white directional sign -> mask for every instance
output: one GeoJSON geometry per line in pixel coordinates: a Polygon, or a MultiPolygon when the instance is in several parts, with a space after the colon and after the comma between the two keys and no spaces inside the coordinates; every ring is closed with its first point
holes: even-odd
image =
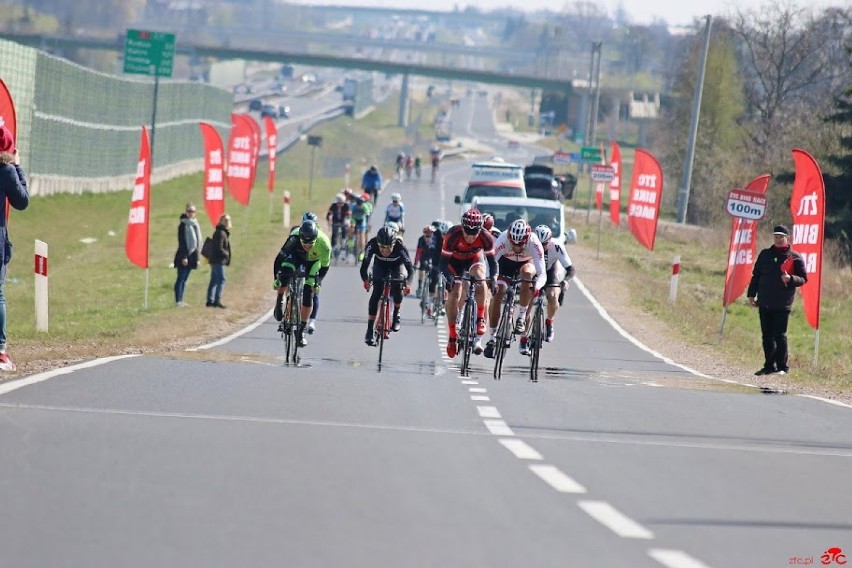
{"type": "Polygon", "coordinates": [[[765,195],[759,193],[736,189],[729,191],[726,207],[726,210],[729,215],[750,220],[758,220],[764,217],[766,209],[767,199],[765,195]]]}
{"type": "Polygon", "coordinates": [[[607,165],[596,164],[591,166],[590,174],[592,181],[599,182],[611,182],[615,177],[614,167],[607,165]]]}

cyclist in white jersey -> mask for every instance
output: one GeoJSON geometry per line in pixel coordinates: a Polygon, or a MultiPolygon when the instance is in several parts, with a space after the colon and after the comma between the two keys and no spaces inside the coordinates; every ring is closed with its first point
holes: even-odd
{"type": "Polygon", "coordinates": [[[401,200],[401,196],[398,192],[391,195],[391,203],[386,207],[385,223],[392,222],[396,223],[400,233],[404,233],[404,225],[405,207],[401,200]]]}
{"type": "Polygon", "coordinates": [[[545,292],[547,300],[547,309],[545,322],[546,332],[545,340],[550,343],[554,338],[553,321],[558,308],[562,305],[565,291],[568,287],[570,280],[574,277],[575,271],[571,260],[564,247],[552,240],[552,231],[548,225],[540,225],[535,228],[535,233],[543,244],[545,255],[545,263],[547,276],[545,292]],[[561,286],[556,287],[557,283],[561,286]]]}
{"type": "Polygon", "coordinates": [[[543,248],[537,236],[525,220],[518,219],[513,221],[509,228],[498,236],[495,242],[495,259],[499,267],[496,293],[489,307],[489,324],[490,338],[485,347],[485,356],[491,358],[494,350],[496,329],[499,322],[504,295],[509,282],[516,277],[528,281],[533,281],[532,285],[525,282],[520,285],[519,311],[514,326],[516,333],[521,335],[521,353],[527,353],[526,329],[526,316],[535,292],[540,291],[546,282],[546,271],[543,248]]]}

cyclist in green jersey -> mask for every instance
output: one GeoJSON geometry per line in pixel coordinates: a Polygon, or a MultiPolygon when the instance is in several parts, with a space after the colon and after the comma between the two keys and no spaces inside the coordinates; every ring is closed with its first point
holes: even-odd
{"type": "MultiPolygon", "coordinates": [[[[331,250],[331,244],[329,236],[320,228],[316,244],[308,252],[308,260],[315,258],[320,262],[321,279],[327,273],[330,264],[331,250]],[[328,250],[328,257],[324,256],[328,250]]],[[[306,328],[306,330],[309,335],[314,333],[316,326],[316,321],[319,305],[319,298],[320,286],[316,285],[313,298],[313,307],[306,328]]],[[[302,217],[302,222],[309,221],[313,221],[319,226],[318,216],[312,212],[305,212],[302,217]]],[[[300,227],[294,227],[291,231],[291,235],[298,234],[300,227]]]]}
{"type": "Polygon", "coordinates": [[[322,241],[318,238],[321,232],[315,221],[307,220],[301,224],[296,233],[289,236],[276,257],[273,267],[274,281],[273,286],[278,293],[273,315],[278,322],[283,318],[283,297],[290,293],[289,286],[295,272],[305,273],[305,282],[302,291],[302,305],[297,336],[300,346],[304,346],[308,344],[303,334],[313,307],[314,294],[328,270],[330,263],[330,245],[327,236],[322,241]]]}

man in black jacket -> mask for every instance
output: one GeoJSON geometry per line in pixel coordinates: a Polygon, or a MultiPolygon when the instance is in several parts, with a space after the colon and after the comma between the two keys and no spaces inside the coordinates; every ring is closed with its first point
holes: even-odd
{"type": "Polygon", "coordinates": [[[763,375],[775,373],[784,374],[788,372],[788,353],[786,333],[791,309],[795,295],[795,289],[807,283],[807,274],[803,260],[800,254],[792,249],[789,243],[789,230],[786,226],[778,225],[773,228],[774,245],[761,251],[754,264],[752,278],[746,295],[751,306],[758,307],[762,334],[762,341],[765,358],[763,367],[754,374],[763,375]]]}

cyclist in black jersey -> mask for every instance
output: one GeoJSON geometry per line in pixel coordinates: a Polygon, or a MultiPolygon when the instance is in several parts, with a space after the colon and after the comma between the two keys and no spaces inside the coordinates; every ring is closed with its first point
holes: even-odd
{"type": "Polygon", "coordinates": [[[360,268],[360,274],[365,290],[369,290],[371,285],[368,270],[372,261],[372,292],[368,306],[368,314],[367,331],[365,335],[365,343],[371,346],[375,345],[373,338],[373,329],[380,297],[383,291],[383,281],[385,276],[392,276],[401,277],[402,267],[407,271],[404,289],[400,282],[392,283],[391,290],[394,304],[392,326],[392,331],[398,331],[400,327],[400,308],[403,296],[410,294],[414,271],[408,251],[399,238],[397,232],[390,227],[383,226],[367,244],[364,258],[360,268]]]}

